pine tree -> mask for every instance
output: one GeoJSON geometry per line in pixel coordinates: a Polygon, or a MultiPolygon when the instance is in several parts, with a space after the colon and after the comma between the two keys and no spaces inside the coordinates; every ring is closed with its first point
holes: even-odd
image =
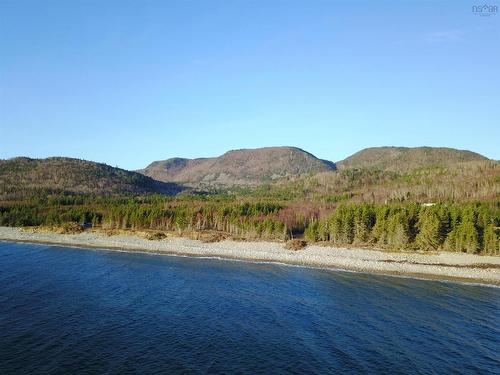
{"type": "Polygon", "coordinates": [[[381,246],[387,244],[387,218],[390,212],[389,207],[385,206],[378,206],[376,209],[376,216],[375,223],[371,232],[371,236],[374,242],[381,246]]]}
{"type": "Polygon", "coordinates": [[[439,218],[436,213],[434,209],[432,208],[421,209],[419,216],[419,220],[417,225],[419,230],[415,240],[418,247],[422,250],[437,250],[442,243],[442,236],[441,224],[439,218]]]}
{"type": "Polygon", "coordinates": [[[478,234],[471,217],[466,217],[462,222],[457,229],[456,238],[456,244],[457,250],[469,253],[474,253],[478,252],[479,248],[479,243],[478,234]]]}
{"type": "Polygon", "coordinates": [[[317,220],[312,220],[306,228],[304,233],[305,239],[312,242],[316,242],[319,238],[318,231],[319,224],[317,220]]]}
{"type": "Polygon", "coordinates": [[[483,241],[484,245],[483,246],[484,252],[491,255],[500,255],[500,242],[498,233],[496,229],[493,224],[488,224],[484,230],[483,241]]]}
{"type": "Polygon", "coordinates": [[[450,213],[448,207],[444,206],[445,205],[440,205],[437,209],[437,213],[440,223],[440,241],[443,241],[451,230],[451,220],[450,213]]]}
{"type": "Polygon", "coordinates": [[[352,206],[344,206],[341,211],[342,223],[342,232],[341,239],[342,243],[347,244],[352,244],[354,237],[354,211],[352,206]]]}
{"type": "Polygon", "coordinates": [[[418,218],[420,210],[420,206],[416,204],[411,204],[406,207],[406,212],[408,224],[408,228],[409,240],[410,242],[414,242],[418,231],[417,225],[418,221],[418,218]]]}
{"type": "Polygon", "coordinates": [[[410,239],[408,221],[408,216],[403,212],[397,212],[391,216],[388,222],[388,244],[394,249],[401,249],[405,247],[409,244],[410,239]]]}
{"type": "Polygon", "coordinates": [[[329,235],[329,239],[334,243],[338,244],[342,243],[342,219],[340,211],[338,207],[330,217],[328,221],[329,235]]]}
{"type": "Polygon", "coordinates": [[[328,220],[324,219],[323,219],[318,222],[318,240],[321,241],[328,241],[330,240],[329,233],[328,220]]]}
{"type": "Polygon", "coordinates": [[[353,242],[359,244],[364,244],[368,242],[370,235],[374,222],[374,214],[371,207],[363,204],[364,205],[358,205],[355,210],[354,229],[354,238],[353,242]]]}

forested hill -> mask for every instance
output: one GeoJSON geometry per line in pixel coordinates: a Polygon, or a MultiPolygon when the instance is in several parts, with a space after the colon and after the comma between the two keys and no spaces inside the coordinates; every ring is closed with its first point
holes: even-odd
{"type": "Polygon", "coordinates": [[[175,194],[183,190],[188,185],[197,192],[227,192],[248,197],[283,200],[332,202],[351,201],[380,203],[387,202],[441,202],[490,201],[497,200],[500,189],[499,178],[500,164],[473,152],[444,148],[423,147],[419,148],[386,147],[365,149],[336,164],[319,159],[303,150],[292,147],[270,147],[266,148],[229,151],[220,157],[199,159],[184,159],[176,158],[152,163],[141,173],[133,172],[90,161],[60,157],[41,159],[19,158],[0,160],[0,199],[16,199],[39,193],[43,195],[50,193],[98,194],[102,195],[131,193],[136,194],[156,193],[175,194]]]}
{"type": "Polygon", "coordinates": [[[335,163],[328,161],[322,160],[303,150],[293,147],[267,147],[267,148],[232,150],[218,157],[193,159],[175,158],[162,161],[157,161],[152,163],[140,172],[155,179],[167,182],[168,181],[196,184],[204,184],[224,186],[243,185],[255,185],[287,176],[295,176],[303,174],[323,172],[335,170],[335,163]]]}
{"type": "Polygon", "coordinates": [[[100,194],[104,195],[111,194],[134,193],[138,194],[149,193],[158,193],[175,194],[181,190],[177,184],[160,182],[138,173],[117,168],[104,164],[84,160],[61,157],[55,157],[43,159],[35,159],[20,157],[6,160],[0,160],[0,198],[5,199],[20,197],[39,192],[62,193],[77,193],[100,194]]]}
{"type": "Polygon", "coordinates": [[[489,160],[487,158],[479,154],[470,151],[439,147],[418,147],[414,148],[400,147],[375,147],[364,149],[337,163],[338,169],[357,168],[375,169],[384,171],[405,172],[421,168],[438,167],[449,166],[460,162],[479,161],[489,160]]]}
{"type": "Polygon", "coordinates": [[[341,168],[337,171],[320,173],[313,175],[282,179],[272,184],[266,184],[252,189],[248,188],[254,196],[297,201],[335,202],[346,201],[378,203],[399,202],[462,202],[485,201],[498,201],[500,194],[500,162],[491,160],[456,163],[452,165],[440,167],[419,168],[412,171],[400,172],[363,168],[341,168]]]}

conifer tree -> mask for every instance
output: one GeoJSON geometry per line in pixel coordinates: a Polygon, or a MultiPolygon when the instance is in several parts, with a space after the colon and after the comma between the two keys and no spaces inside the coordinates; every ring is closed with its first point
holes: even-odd
{"type": "Polygon", "coordinates": [[[485,253],[492,255],[500,255],[500,242],[498,233],[496,229],[493,224],[488,224],[484,230],[483,243],[484,243],[483,248],[485,253]]]}
{"type": "Polygon", "coordinates": [[[329,233],[328,220],[324,219],[323,219],[318,222],[318,240],[321,241],[328,241],[330,240],[329,233]]]}
{"type": "Polygon", "coordinates": [[[306,228],[304,234],[306,240],[313,242],[317,241],[319,237],[318,234],[318,230],[319,224],[317,220],[312,220],[306,228]]]}
{"type": "Polygon", "coordinates": [[[348,244],[352,244],[354,237],[354,211],[352,206],[343,206],[341,211],[342,225],[341,243],[348,244]]]}
{"type": "Polygon", "coordinates": [[[371,234],[371,236],[374,242],[381,246],[387,244],[387,218],[390,212],[389,207],[385,206],[378,206],[376,209],[376,219],[371,234]]]}
{"type": "Polygon", "coordinates": [[[470,218],[465,218],[457,229],[456,240],[457,247],[459,251],[470,253],[476,253],[479,249],[479,241],[477,232],[473,222],[470,218]]]}
{"type": "Polygon", "coordinates": [[[358,205],[355,210],[354,229],[354,243],[361,244],[367,243],[374,223],[374,215],[371,206],[364,205],[358,205]]]}
{"type": "Polygon", "coordinates": [[[391,216],[388,222],[388,245],[395,249],[401,249],[405,247],[409,244],[410,239],[408,221],[408,216],[403,212],[397,212],[391,216]]]}
{"type": "Polygon", "coordinates": [[[422,250],[434,250],[438,249],[442,242],[442,237],[441,224],[438,216],[433,208],[429,207],[421,210],[419,214],[418,229],[418,233],[415,240],[418,247],[422,250]]]}
{"type": "Polygon", "coordinates": [[[334,211],[334,212],[330,217],[328,221],[329,235],[330,240],[334,243],[339,244],[342,242],[342,228],[343,230],[341,213],[339,209],[338,209],[334,211]]]}

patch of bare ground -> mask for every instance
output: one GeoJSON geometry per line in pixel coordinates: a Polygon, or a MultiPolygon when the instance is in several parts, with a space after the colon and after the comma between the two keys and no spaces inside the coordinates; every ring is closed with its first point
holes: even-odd
{"type": "Polygon", "coordinates": [[[146,239],[151,240],[156,240],[156,241],[165,239],[168,236],[163,232],[159,231],[155,231],[155,232],[146,233],[145,236],[146,239]]]}
{"type": "Polygon", "coordinates": [[[25,227],[21,230],[31,233],[36,233],[51,232],[61,234],[77,234],[81,233],[85,231],[84,227],[78,224],[74,223],[68,223],[58,226],[49,226],[29,227],[25,227]]]}
{"type": "Polygon", "coordinates": [[[380,260],[381,262],[388,263],[393,263],[408,264],[415,265],[436,266],[443,267],[464,268],[487,269],[500,269],[500,264],[489,264],[485,263],[467,264],[456,264],[434,263],[416,262],[412,262],[401,260],[385,259],[387,260],[380,260]]]}
{"type": "Polygon", "coordinates": [[[306,247],[307,246],[307,242],[305,240],[297,239],[291,239],[285,243],[285,249],[290,250],[297,251],[302,249],[306,247]]]}

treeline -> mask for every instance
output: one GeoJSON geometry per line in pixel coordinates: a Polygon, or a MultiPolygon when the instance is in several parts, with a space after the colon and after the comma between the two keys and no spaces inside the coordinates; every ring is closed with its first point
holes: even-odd
{"type": "Polygon", "coordinates": [[[0,226],[56,226],[68,223],[85,224],[108,229],[149,229],[171,231],[203,231],[210,230],[223,232],[237,238],[283,240],[304,235],[309,242],[325,241],[337,246],[371,246],[396,250],[422,250],[427,251],[442,250],[499,255],[500,202],[482,203],[452,203],[427,206],[415,203],[385,204],[354,203],[346,204],[331,203],[320,205],[309,202],[294,203],[275,200],[242,200],[233,196],[223,194],[216,196],[184,196],[170,197],[154,195],[110,197],[81,195],[66,195],[35,197],[21,201],[0,201],[0,226]]]}
{"type": "Polygon", "coordinates": [[[164,207],[142,207],[134,204],[112,207],[107,214],[102,217],[98,223],[104,228],[158,229],[183,231],[188,230],[214,230],[224,232],[234,236],[249,238],[274,239],[285,239],[287,235],[287,228],[283,221],[278,220],[278,213],[283,207],[277,203],[246,203],[207,203],[203,205],[195,204],[177,204],[164,207]]]}
{"type": "Polygon", "coordinates": [[[326,218],[311,221],[305,231],[306,239],[313,242],[320,241],[326,241],[336,245],[369,245],[397,250],[422,250],[426,251],[443,250],[496,255],[500,254],[499,230],[500,222],[499,204],[482,204],[440,204],[429,206],[424,206],[415,204],[403,205],[386,205],[354,204],[342,205],[326,218]]]}
{"type": "Polygon", "coordinates": [[[110,229],[149,229],[173,231],[210,230],[221,231],[236,237],[284,240],[291,233],[296,232],[295,221],[300,225],[299,231],[304,229],[304,220],[280,219],[280,212],[283,207],[277,202],[236,202],[226,197],[196,200],[188,198],[184,199],[174,199],[166,197],[108,198],[100,197],[94,201],[75,196],[51,198],[45,201],[35,200],[31,201],[5,204],[0,207],[0,225],[9,226],[18,226],[59,225],[70,222],[91,224],[95,227],[110,229]]]}

